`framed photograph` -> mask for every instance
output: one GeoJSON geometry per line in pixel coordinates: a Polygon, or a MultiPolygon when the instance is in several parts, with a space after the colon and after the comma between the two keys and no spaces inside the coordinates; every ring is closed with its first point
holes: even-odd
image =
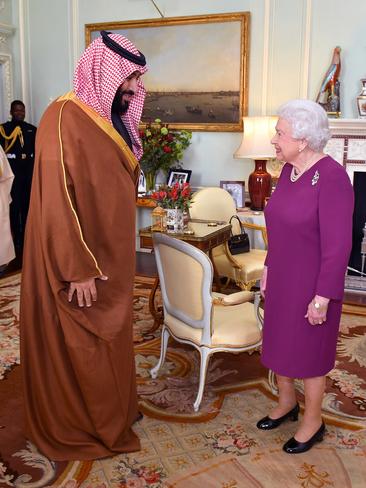
{"type": "Polygon", "coordinates": [[[242,131],[242,117],[247,114],[248,100],[249,36],[249,12],[235,13],[193,16],[105,23],[86,24],[85,28],[86,46],[98,36],[101,30],[123,34],[145,55],[149,70],[143,78],[147,93],[142,119],[143,124],[159,118],[174,129],[182,129],[212,131],[242,131]]]}
{"type": "Polygon", "coordinates": [[[138,193],[146,193],[146,181],[145,176],[143,172],[144,171],[140,171],[140,173],[138,185],[138,193]]]}
{"type": "Polygon", "coordinates": [[[244,208],[245,206],[245,182],[243,181],[220,181],[220,187],[228,191],[234,200],[237,208],[244,208]]]}
{"type": "Polygon", "coordinates": [[[179,182],[178,183],[182,184],[187,182],[188,183],[190,179],[192,171],[191,170],[177,169],[170,169],[169,172],[167,180],[167,185],[172,187],[175,183],[179,182]]]}

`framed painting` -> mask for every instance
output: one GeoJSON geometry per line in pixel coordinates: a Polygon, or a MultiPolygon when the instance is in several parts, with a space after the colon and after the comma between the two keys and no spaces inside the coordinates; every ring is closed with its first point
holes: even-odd
{"type": "Polygon", "coordinates": [[[85,28],[86,46],[97,37],[102,29],[124,35],[145,55],[149,70],[143,78],[147,93],[142,119],[142,123],[150,122],[158,118],[174,129],[182,129],[212,131],[242,131],[242,117],[247,114],[248,98],[249,32],[250,12],[236,13],[117,22],[86,24],[85,28]]]}

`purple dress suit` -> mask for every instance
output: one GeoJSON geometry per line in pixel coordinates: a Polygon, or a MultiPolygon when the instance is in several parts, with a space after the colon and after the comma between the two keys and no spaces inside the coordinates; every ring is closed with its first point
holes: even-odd
{"type": "Polygon", "coordinates": [[[344,287],[344,279],[352,242],[352,218],[354,202],[353,189],[344,167],[327,155],[320,160],[294,182],[289,179],[292,167],[289,163],[284,166],[276,188],[265,209],[265,215],[268,234],[268,252],[266,262],[268,269],[265,302],[265,314],[263,334],[262,363],[277,374],[293,378],[307,378],[326,375],[334,366],[344,287]],[[326,321],[321,325],[311,325],[305,317],[308,305],[316,294],[330,299],[326,321]]]}

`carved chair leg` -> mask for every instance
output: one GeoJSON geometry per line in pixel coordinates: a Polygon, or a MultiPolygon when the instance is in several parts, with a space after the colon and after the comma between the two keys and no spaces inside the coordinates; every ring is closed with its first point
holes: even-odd
{"type": "Polygon", "coordinates": [[[250,291],[255,284],[256,284],[257,280],[251,280],[247,282],[240,281],[236,281],[237,286],[241,288],[242,290],[246,291],[250,291]]]}
{"type": "Polygon", "coordinates": [[[154,321],[153,326],[145,333],[152,333],[156,331],[160,326],[163,322],[164,318],[163,315],[163,311],[162,307],[156,307],[155,296],[156,296],[156,292],[160,284],[159,279],[160,278],[156,277],[152,288],[149,295],[149,310],[154,319],[154,321]]]}
{"type": "Polygon", "coordinates": [[[151,373],[152,378],[156,378],[160,369],[164,363],[170,334],[169,331],[165,325],[164,325],[162,330],[161,341],[161,351],[159,360],[156,366],[150,370],[150,375],[151,373]]]}
{"type": "Polygon", "coordinates": [[[200,359],[199,384],[198,393],[196,399],[194,403],[194,410],[196,413],[199,409],[200,404],[202,400],[205,384],[206,375],[207,369],[210,353],[210,349],[206,347],[200,347],[200,359]]]}

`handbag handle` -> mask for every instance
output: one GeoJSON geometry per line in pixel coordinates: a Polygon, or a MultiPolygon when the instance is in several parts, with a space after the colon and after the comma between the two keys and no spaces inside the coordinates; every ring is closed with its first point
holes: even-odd
{"type": "Polygon", "coordinates": [[[231,223],[232,219],[237,219],[239,223],[240,229],[240,234],[246,234],[245,229],[243,232],[243,228],[242,223],[239,217],[235,214],[230,218],[229,223],[231,226],[231,236],[233,236],[232,224],[231,223]]]}

